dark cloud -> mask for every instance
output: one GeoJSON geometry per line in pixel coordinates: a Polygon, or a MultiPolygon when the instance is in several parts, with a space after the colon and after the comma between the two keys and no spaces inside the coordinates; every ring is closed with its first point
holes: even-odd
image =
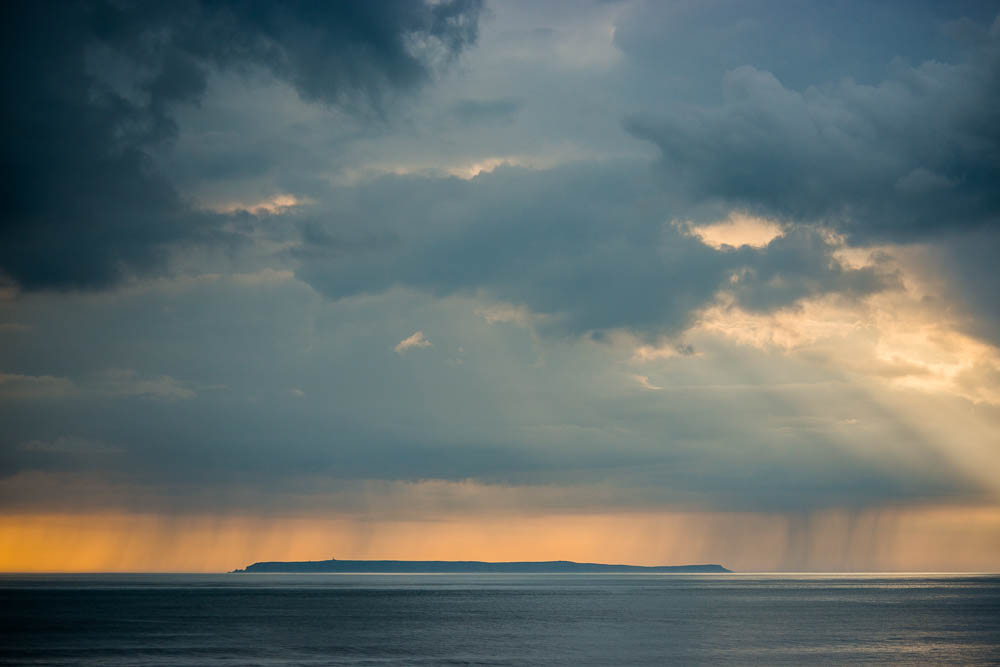
{"type": "Polygon", "coordinates": [[[846,268],[831,255],[836,248],[828,238],[811,229],[799,227],[790,229],[783,235],[771,241],[766,248],[760,250],[744,247],[736,256],[744,262],[743,266],[736,265],[738,280],[729,286],[739,304],[748,310],[765,311],[786,306],[804,298],[830,293],[835,293],[850,297],[862,297],[892,287],[899,287],[899,282],[892,272],[876,264],[856,269],[846,268]]]}
{"type": "Polygon", "coordinates": [[[449,59],[476,39],[480,3],[475,0],[456,0],[432,4],[408,2],[348,3],[299,2],[293,3],[239,2],[117,3],[100,1],[64,3],[10,2],[2,8],[3,70],[2,191],[4,207],[0,221],[0,270],[25,289],[102,287],[161,266],[169,249],[178,243],[220,239],[220,217],[193,210],[157,170],[148,152],[176,135],[171,108],[198,101],[204,93],[209,69],[263,70],[290,82],[305,100],[379,110],[393,91],[411,90],[426,80],[435,64],[449,59]]]}
{"type": "Polygon", "coordinates": [[[376,293],[396,285],[425,289],[440,295],[482,290],[494,297],[552,316],[547,326],[564,333],[579,334],[625,329],[651,335],[683,328],[696,309],[707,304],[738,273],[742,278],[734,290],[741,303],[756,310],[786,306],[801,298],[833,291],[862,295],[885,288],[890,280],[875,269],[845,269],[831,255],[836,248],[814,231],[797,230],[761,249],[748,247],[718,252],[669,224],[672,213],[644,164],[620,163],[609,166],[560,168],[544,172],[504,167],[469,181],[415,177],[387,177],[342,193],[326,204],[330,219],[309,221],[294,256],[302,261],[297,275],[334,300],[362,293],[376,293]]]}
{"type": "Polygon", "coordinates": [[[856,241],[910,241],[936,237],[957,227],[995,225],[1000,217],[1000,133],[992,111],[1000,106],[1000,36],[995,29],[970,60],[955,66],[934,62],[899,70],[894,77],[874,87],[848,81],[797,91],[786,87],[772,74],[746,65],[729,71],[722,80],[724,101],[719,106],[690,108],[663,115],[638,115],[627,121],[630,132],[659,146],[669,178],[693,197],[720,199],[737,206],[800,222],[824,222],[845,231],[856,241]]]}

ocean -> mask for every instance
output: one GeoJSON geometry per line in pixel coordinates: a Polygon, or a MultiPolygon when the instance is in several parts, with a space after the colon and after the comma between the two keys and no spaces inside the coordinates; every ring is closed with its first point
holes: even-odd
{"type": "Polygon", "coordinates": [[[0,575],[0,663],[15,665],[640,665],[682,664],[927,663],[1000,664],[1000,575],[838,575],[517,574],[435,575],[239,574],[220,575],[110,574],[102,575],[0,575]]]}

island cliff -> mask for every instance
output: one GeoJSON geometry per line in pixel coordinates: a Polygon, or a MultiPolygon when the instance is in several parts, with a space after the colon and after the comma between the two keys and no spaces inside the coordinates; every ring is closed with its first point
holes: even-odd
{"type": "Polygon", "coordinates": [[[236,569],[231,573],[726,573],[731,571],[718,564],[704,564],[669,566],[641,566],[616,564],[580,563],[568,561],[518,562],[444,561],[365,560],[332,560],[287,562],[278,561],[254,563],[243,569],[236,569]]]}

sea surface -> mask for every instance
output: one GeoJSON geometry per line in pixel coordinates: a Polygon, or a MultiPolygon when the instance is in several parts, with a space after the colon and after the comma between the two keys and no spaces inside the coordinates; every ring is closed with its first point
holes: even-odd
{"type": "Polygon", "coordinates": [[[1000,575],[703,575],[665,574],[597,575],[586,574],[354,575],[323,574],[109,575],[0,575],[0,664],[28,665],[590,665],[876,663],[1000,664],[1000,575]]]}

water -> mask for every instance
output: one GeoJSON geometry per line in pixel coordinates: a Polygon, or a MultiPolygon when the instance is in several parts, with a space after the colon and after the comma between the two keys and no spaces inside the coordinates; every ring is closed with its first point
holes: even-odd
{"type": "Polygon", "coordinates": [[[831,663],[870,662],[1000,664],[1000,575],[528,575],[0,575],[0,663],[42,665],[364,665],[413,664],[659,665],[665,663],[831,663]]]}

